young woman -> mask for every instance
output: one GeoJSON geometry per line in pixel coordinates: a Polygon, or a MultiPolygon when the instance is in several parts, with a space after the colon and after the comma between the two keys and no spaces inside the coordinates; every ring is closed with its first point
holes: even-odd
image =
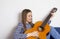
{"type": "MultiPolygon", "coordinates": [[[[16,31],[14,33],[14,39],[25,39],[30,36],[34,36],[38,37],[38,32],[36,31],[31,33],[25,34],[24,33],[25,31],[33,27],[32,18],[32,11],[28,9],[24,9],[22,12],[22,22],[20,22],[16,28],[16,31]]],[[[49,33],[46,37],[48,38],[46,39],[50,39],[50,35],[52,35],[52,37],[56,38],[54,39],[59,39],[60,37],[57,31],[52,27],[51,28],[51,29],[49,33]]]]}

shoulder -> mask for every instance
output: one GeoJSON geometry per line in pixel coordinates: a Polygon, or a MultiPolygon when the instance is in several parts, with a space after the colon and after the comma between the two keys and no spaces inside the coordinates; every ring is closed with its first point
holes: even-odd
{"type": "Polygon", "coordinates": [[[21,22],[19,22],[18,25],[21,26],[24,24],[21,22]]]}
{"type": "Polygon", "coordinates": [[[23,28],[23,23],[21,22],[19,22],[17,26],[19,28],[23,28]]]}

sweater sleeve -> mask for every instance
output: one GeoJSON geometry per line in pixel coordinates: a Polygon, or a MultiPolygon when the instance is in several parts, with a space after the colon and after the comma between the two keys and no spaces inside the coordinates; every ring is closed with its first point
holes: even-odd
{"type": "Polygon", "coordinates": [[[26,38],[27,35],[23,33],[24,31],[24,30],[23,26],[20,22],[16,28],[15,32],[14,33],[14,39],[21,39],[26,38]]]}

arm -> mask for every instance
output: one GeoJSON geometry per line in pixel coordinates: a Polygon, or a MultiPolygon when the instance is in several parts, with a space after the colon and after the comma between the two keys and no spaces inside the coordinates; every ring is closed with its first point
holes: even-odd
{"type": "Polygon", "coordinates": [[[26,38],[27,35],[23,33],[24,31],[23,26],[20,22],[17,27],[15,32],[14,33],[14,39],[26,38]]]}
{"type": "Polygon", "coordinates": [[[51,26],[51,31],[50,32],[51,36],[55,39],[59,39],[60,38],[60,34],[52,27],[51,26]]]}

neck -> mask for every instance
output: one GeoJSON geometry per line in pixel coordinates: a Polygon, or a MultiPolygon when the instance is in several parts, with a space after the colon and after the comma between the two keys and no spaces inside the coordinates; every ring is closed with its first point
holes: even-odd
{"type": "Polygon", "coordinates": [[[26,23],[28,24],[27,20],[26,23]]]}

